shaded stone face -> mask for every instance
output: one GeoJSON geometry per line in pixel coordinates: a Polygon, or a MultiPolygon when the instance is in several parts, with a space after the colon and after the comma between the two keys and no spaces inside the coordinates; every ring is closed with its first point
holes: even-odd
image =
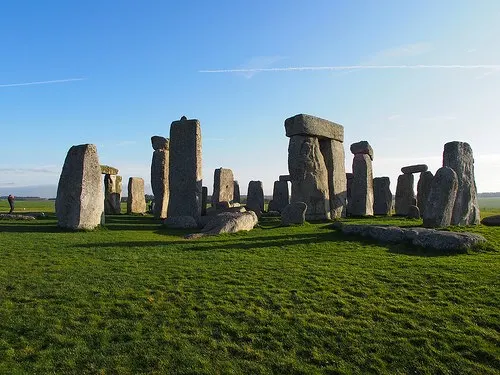
{"type": "Polygon", "coordinates": [[[279,177],[279,181],[291,181],[291,179],[290,175],[280,175],[279,177]]]}
{"type": "Polygon", "coordinates": [[[348,211],[351,216],[373,216],[373,205],[374,201],[373,192],[373,181],[372,162],[370,156],[367,154],[356,154],[353,159],[353,164],[352,168],[354,176],[352,180],[351,191],[351,198],[348,203],[348,211]]]}
{"type": "Polygon", "coordinates": [[[305,136],[313,136],[321,138],[333,139],[342,142],[344,141],[344,130],[343,126],[327,120],[313,116],[304,114],[299,114],[285,120],[286,137],[290,137],[298,135],[305,136]]]}
{"type": "Polygon", "coordinates": [[[168,209],[169,197],[169,149],[158,149],[153,152],[151,167],[151,185],[154,197],[154,208],[153,213],[155,218],[166,218],[168,209]]]}
{"type": "Polygon", "coordinates": [[[414,184],[414,178],[413,174],[401,174],[398,178],[396,190],[395,201],[395,215],[406,216],[408,215],[409,207],[414,203],[415,195],[413,186],[414,184]]]}
{"type": "Polygon", "coordinates": [[[392,193],[390,189],[390,181],[389,177],[377,177],[373,179],[374,203],[374,214],[377,215],[385,215],[383,216],[391,215],[392,205],[392,193]]]}
{"type": "Polygon", "coordinates": [[[328,182],[328,172],[326,166],[320,147],[318,138],[307,136],[295,135],[290,138],[288,153],[288,166],[292,185],[291,198],[291,202],[303,202],[307,204],[306,220],[319,220],[330,219],[331,215],[330,210],[330,198],[328,182]]]}
{"type": "Polygon", "coordinates": [[[201,215],[203,216],[207,214],[208,195],[208,188],[204,186],[202,188],[202,202],[201,215]]]}
{"type": "Polygon", "coordinates": [[[354,155],[359,154],[365,154],[369,155],[371,160],[373,161],[374,154],[371,145],[366,141],[362,141],[355,143],[351,144],[350,149],[351,151],[354,155]]]}
{"type": "Polygon", "coordinates": [[[250,210],[257,212],[264,212],[264,199],[263,186],[261,181],[250,181],[248,186],[247,199],[246,207],[250,210]]]}
{"type": "Polygon", "coordinates": [[[428,170],[428,166],[424,164],[417,164],[419,165],[414,165],[403,167],[401,168],[401,172],[404,174],[409,174],[425,172],[428,170]]]}
{"type": "Polygon", "coordinates": [[[330,209],[331,219],[341,218],[346,216],[347,196],[347,182],[345,170],[345,155],[343,143],[335,140],[325,139],[319,141],[320,143],[320,147],[328,174],[328,181],[330,204],[330,209]]]}
{"type": "Polygon", "coordinates": [[[144,187],[144,179],[137,177],[129,177],[128,188],[127,211],[128,214],[142,214],[146,212],[146,205],[144,187]]]}
{"type": "Polygon", "coordinates": [[[420,219],[420,217],[421,217],[419,208],[415,205],[411,205],[410,207],[409,205],[408,213],[407,217],[411,219],[420,219]]]}
{"type": "Polygon", "coordinates": [[[152,148],[155,150],[168,150],[169,148],[169,139],[161,136],[152,136],[151,139],[152,148]]]}
{"type": "Polygon", "coordinates": [[[420,211],[420,215],[423,216],[424,214],[426,205],[432,182],[433,176],[432,172],[428,171],[425,171],[420,174],[420,178],[417,184],[417,205],[420,211]]]}
{"type": "Polygon", "coordinates": [[[289,196],[288,181],[275,181],[273,188],[273,198],[269,205],[269,211],[276,211],[281,212],[289,203],[289,196]]]}
{"type": "Polygon", "coordinates": [[[215,206],[221,202],[232,202],[234,197],[234,179],[232,169],[220,168],[214,170],[214,181],[212,199],[212,205],[215,206]]]}
{"type": "Polygon", "coordinates": [[[474,173],[474,162],[472,150],[468,143],[455,141],[446,143],[444,147],[443,158],[443,166],[449,167],[453,169],[457,175],[458,185],[456,199],[454,203],[453,214],[451,222],[452,225],[475,225],[479,224],[480,218],[480,211],[477,196],[477,192],[474,173]]]}
{"type": "Polygon", "coordinates": [[[423,225],[426,227],[446,227],[451,225],[452,215],[458,187],[458,180],[457,175],[454,170],[448,167],[441,167],[436,173],[432,181],[430,190],[423,216],[423,225]]]}
{"type": "Polygon", "coordinates": [[[121,208],[120,201],[121,203],[122,181],[122,176],[106,174],[104,178],[104,188],[105,192],[104,209],[105,214],[110,215],[116,215],[121,213],[121,208]]]}
{"type": "Polygon", "coordinates": [[[285,206],[281,214],[281,226],[288,226],[292,224],[304,224],[305,220],[305,214],[307,210],[307,205],[303,202],[295,202],[285,206]]]}
{"type": "Polygon", "coordinates": [[[233,195],[233,202],[236,203],[241,203],[241,199],[240,192],[239,182],[235,180],[233,186],[234,186],[233,195]]]}
{"type": "Polygon", "coordinates": [[[104,193],[100,166],[96,146],[92,144],[83,144],[85,145],[72,146],[67,154],[59,180],[55,205],[58,222],[59,227],[71,229],[93,229],[101,224],[101,219],[104,208],[104,193]]]}
{"type": "Polygon", "coordinates": [[[169,156],[170,162],[169,178],[170,192],[168,210],[168,216],[191,216],[197,219],[201,216],[202,174],[201,137],[201,130],[199,120],[181,120],[172,122],[170,130],[170,152],[169,156]]]}

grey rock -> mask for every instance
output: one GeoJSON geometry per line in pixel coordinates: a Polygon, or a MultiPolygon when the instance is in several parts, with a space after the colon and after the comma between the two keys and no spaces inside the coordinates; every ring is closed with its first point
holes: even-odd
{"type": "Polygon", "coordinates": [[[428,166],[424,164],[416,164],[418,165],[413,165],[402,167],[401,170],[403,174],[411,174],[416,173],[425,172],[428,170],[428,166]]]}
{"type": "Polygon", "coordinates": [[[0,220],[4,220],[2,219],[9,220],[16,220],[25,221],[36,220],[36,217],[32,215],[11,214],[10,214],[0,214],[0,220]]]}
{"type": "Polygon", "coordinates": [[[241,199],[240,192],[239,182],[235,180],[234,182],[233,195],[233,202],[236,203],[241,203],[241,199]]]}
{"type": "Polygon", "coordinates": [[[196,221],[193,217],[189,216],[176,216],[174,217],[169,217],[164,220],[163,223],[164,226],[173,229],[191,229],[199,227],[196,221]]]}
{"type": "Polygon", "coordinates": [[[155,150],[169,150],[169,139],[161,136],[152,136],[151,139],[152,148],[155,150]]]}
{"type": "Polygon", "coordinates": [[[153,153],[151,168],[151,186],[154,197],[154,208],[153,213],[155,218],[167,218],[169,199],[169,151],[167,147],[166,149],[156,149],[153,153]]]}
{"type": "Polygon", "coordinates": [[[121,204],[122,182],[122,176],[106,174],[104,178],[104,188],[105,192],[104,209],[105,214],[112,215],[116,215],[121,213],[121,204]]]}
{"type": "Polygon", "coordinates": [[[275,181],[273,188],[273,199],[269,203],[269,207],[268,207],[270,211],[276,211],[281,212],[285,206],[289,205],[289,190],[287,181],[275,181]]]}
{"type": "Polygon", "coordinates": [[[298,135],[305,136],[313,136],[315,137],[333,139],[342,142],[344,141],[344,130],[343,126],[327,120],[313,116],[304,114],[299,114],[285,120],[286,137],[290,137],[298,135]]]}
{"type": "Polygon", "coordinates": [[[420,211],[417,205],[412,205],[410,206],[409,207],[407,217],[410,219],[420,219],[420,211]]]}
{"type": "Polygon", "coordinates": [[[279,181],[291,181],[291,176],[289,175],[280,175],[279,177],[279,181]]]}
{"type": "Polygon", "coordinates": [[[118,169],[107,165],[100,165],[101,173],[102,174],[118,175],[119,171],[118,169]]]}
{"type": "Polygon", "coordinates": [[[290,138],[288,153],[288,166],[291,179],[291,202],[303,202],[307,204],[306,220],[319,220],[330,219],[331,215],[330,210],[330,199],[328,181],[328,173],[323,156],[321,152],[318,138],[307,136],[296,135],[290,138]]]}
{"type": "Polygon", "coordinates": [[[453,169],[457,175],[458,183],[457,193],[454,205],[451,225],[477,225],[480,221],[480,211],[477,196],[477,192],[474,174],[474,164],[473,153],[471,147],[468,143],[455,141],[444,144],[443,161],[443,166],[449,167],[453,169]]]}
{"type": "Polygon", "coordinates": [[[209,234],[233,233],[241,231],[248,231],[254,228],[258,221],[257,215],[252,211],[248,211],[244,212],[223,212],[213,217],[205,226],[202,230],[202,233],[209,234]]]}
{"type": "Polygon", "coordinates": [[[144,214],[146,211],[146,206],[144,186],[144,179],[137,177],[130,177],[128,183],[127,214],[144,214]]]}
{"type": "Polygon", "coordinates": [[[366,141],[362,141],[355,143],[351,144],[350,149],[351,151],[354,155],[359,154],[365,154],[369,155],[369,156],[372,161],[374,157],[373,150],[370,144],[366,141]]]}
{"type": "Polygon", "coordinates": [[[247,197],[247,201],[246,205],[247,209],[257,212],[264,212],[264,197],[263,186],[261,181],[250,181],[248,187],[247,197]]]}
{"type": "Polygon", "coordinates": [[[306,218],[307,204],[303,202],[294,202],[286,206],[281,213],[281,226],[288,226],[292,224],[304,224],[306,218]]]}
{"type": "Polygon", "coordinates": [[[352,183],[354,177],[353,173],[346,173],[346,177],[347,195],[347,214],[350,215],[349,208],[349,202],[351,201],[352,183]]]}
{"type": "Polygon", "coordinates": [[[423,216],[423,225],[426,227],[445,227],[450,226],[453,212],[453,207],[455,202],[458,186],[458,181],[457,176],[454,170],[448,167],[441,167],[436,173],[432,181],[430,190],[423,216]]]}
{"type": "Polygon", "coordinates": [[[198,220],[201,214],[202,192],[202,155],[201,130],[199,120],[181,120],[172,122],[170,129],[170,156],[169,178],[170,192],[168,210],[168,217],[181,216],[191,216],[198,220]]]}
{"type": "Polygon", "coordinates": [[[203,216],[207,214],[208,196],[208,188],[204,186],[202,188],[202,202],[201,215],[203,216]]]}
{"type": "Polygon", "coordinates": [[[234,197],[234,180],[233,173],[231,169],[224,168],[220,168],[214,170],[214,181],[212,199],[212,205],[216,206],[220,202],[232,202],[234,197]]]}
{"type": "Polygon", "coordinates": [[[351,216],[373,216],[373,210],[374,199],[373,194],[373,182],[372,161],[368,154],[356,154],[353,159],[353,164],[352,168],[354,176],[351,187],[351,198],[348,203],[348,211],[351,216]]]}
{"type": "Polygon", "coordinates": [[[374,203],[373,210],[375,215],[381,215],[386,216],[391,214],[392,206],[392,193],[390,189],[390,181],[389,177],[377,177],[373,179],[374,203]]]}
{"type": "Polygon", "coordinates": [[[421,216],[423,217],[432,182],[433,176],[432,172],[428,171],[420,173],[420,177],[417,184],[417,205],[419,208],[421,216]]]}
{"type": "Polygon", "coordinates": [[[395,201],[395,214],[401,216],[407,216],[409,208],[413,203],[413,199],[415,199],[414,186],[414,178],[413,174],[403,174],[398,177],[396,190],[395,201]]]}
{"type": "Polygon", "coordinates": [[[101,168],[98,157],[96,145],[91,144],[82,144],[84,145],[73,146],[69,149],[63,166],[58,185],[55,207],[59,227],[76,230],[81,228],[86,230],[96,228],[101,222],[101,217],[104,210],[104,193],[101,172],[101,168]]]}
{"type": "Polygon", "coordinates": [[[328,182],[330,206],[330,214],[332,220],[346,216],[347,198],[347,183],[345,169],[345,156],[343,143],[332,139],[322,139],[320,142],[320,149],[323,156],[328,174],[328,182]]]}
{"type": "Polygon", "coordinates": [[[481,224],[488,226],[500,226],[500,215],[494,215],[492,216],[486,217],[481,220],[481,224]]]}

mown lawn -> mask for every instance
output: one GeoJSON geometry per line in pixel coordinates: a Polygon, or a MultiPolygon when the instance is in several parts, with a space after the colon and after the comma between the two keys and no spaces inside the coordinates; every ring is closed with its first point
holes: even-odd
{"type": "MultiPolygon", "coordinates": [[[[185,231],[164,230],[151,218],[122,215],[108,217],[106,227],[92,232],[63,232],[57,229],[53,215],[33,222],[0,221],[0,373],[128,374],[147,373],[185,374],[316,374],[498,374],[500,370],[500,229],[481,226],[470,230],[483,234],[490,241],[488,247],[465,254],[439,254],[401,245],[389,246],[337,233],[328,223],[309,224],[302,227],[280,228],[276,219],[263,219],[259,228],[250,232],[188,241],[181,238],[185,231]]],[[[420,222],[388,218],[375,221],[417,226],[420,222]]]]}

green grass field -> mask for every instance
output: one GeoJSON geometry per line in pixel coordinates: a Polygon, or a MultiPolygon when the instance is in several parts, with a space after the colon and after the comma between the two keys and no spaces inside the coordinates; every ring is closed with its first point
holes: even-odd
{"type": "MultiPolygon", "coordinates": [[[[476,227],[467,229],[484,235],[490,243],[484,249],[456,255],[428,252],[403,245],[384,245],[354,237],[346,237],[332,229],[329,223],[308,224],[301,227],[280,228],[276,219],[263,219],[259,227],[250,232],[188,241],[181,237],[188,232],[162,229],[152,218],[121,215],[108,217],[106,227],[90,232],[66,232],[58,230],[53,213],[47,217],[33,222],[0,220],[0,374],[133,374],[144,373],[187,374],[474,374],[498,374],[500,370],[500,228],[476,227]]],[[[25,211],[53,212],[53,202],[29,202],[25,211]]],[[[420,221],[387,218],[374,221],[417,226],[420,221]]],[[[0,202],[0,212],[8,210],[4,202],[0,202]]],[[[492,208],[483,215],[500,213],[492,208]]]]}

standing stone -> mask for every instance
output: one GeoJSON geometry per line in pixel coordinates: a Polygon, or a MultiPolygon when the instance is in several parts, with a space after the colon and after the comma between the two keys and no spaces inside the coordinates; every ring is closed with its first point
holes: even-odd
{"type": "Polygon", "coordinates": [[[395,201],[395,214],[399,216],[407,216],[409,208],[412,204],[415,198],[414,187],[414,174],[401,174],[398,178],[396,190],[395,201]]]}
{"type": "Polygon", "coordinates": [[[82,144],[84,145],[72,146],[68,151],[59,180],[55,205],[58,222],[59,227],[71,229],[93,229],[101,223],[104,207],[104,194],[100,166],[96,146],[92,144],[82,144]]]}
{"type": "Polygon", "coordinates": [[[417,205],[410,205],[408,211],[408,213],[407,218],[412,219],[420,219],[421,215],[420,216],[420,211],[417,205]]]}
{"type": "Polygon", "coordinates": [[[318,138],[310,136],[295,135],[290,138],[288,153],[288,164],[292,185],[291,198],[291,202],[303,202],[307,204],[306,220],[319,220],[330,219],[331,215],[330,210],[330,199],[328,181],[328,173],[323,156],[321,152],[318,138]]]}
{"type": "Polygon", "coordinates": [[[104,210],[105,214],[112,215],[116,215],[121,213],[121,204],[122,180],[122,176],[115,175],[105,174],[104,181],[105,198],[104,205],[104,210]]]}
{"type": "Polygon", "coordinates": [[[193,216],[196,220],[201,216],[202,194],[202,178],[201,133],[200,122],[197,120],[188,120],[184,118],[178,121],[172,122],[170,130],[170,163],[169,176],[170,192],[168,210],[168,216],[193,216]]]}
{"type": "Polygon", "coordinates": [[[303,202],[294,202],[284,207],[284,208],[281,214],[281,226],[288,226],[292,224],[304,224],[305,220],[305,214],[307,209],[307,205],[303,202]]]}
{"type": "Polygon", "coordinates": [[[144,186],[144,179],[137,177],[129,177],[128,188],[127,211],[128,214],[142,214],[146,212],[146,204],[144,186]]]}
{"type": "Polygon", "coordinates": [[[204,186],[202,188],[202,202],[201,215],[204,216],[207,214],[208,195],[208,188],[204,186]]]}
{"type": "Polygon", "coordinates": [[[343,143],[339,141],[331,139],[320,139],[320,146],[321,152],[324,158],[326,168],[328,173],[329,197],[331,219],[341,218],[346,216],[347,196],[347,183],[345,169],[345,155],[343,143]]]}
{"type": "Polygon", "coordinates": [[[369,154],[356,154],[353,159],[353,164],[352,168],[354,177],[353,177],[351,189],[351,198],[349,202],[349,214],[353,216],[373,216],[373,210],[374,199],[373,194],[373,183],[372,160],[369,154]]]}
{"type": "Polygon", "coordinates": [[[264,212],[264,199],[263,186],[261,181],[250,181],[248,186],[247,199],[246,207],[251,210],[259,214],[259,212],[264,212]]]}
{"type": "Polygon", "coordinates": [[[169,198],[169,140],[163,137],[157,136],[153,136],[151,139],[152,145],[154,149],[151,166],[151,185],[154,197],[154,208],[153,213],[155,218],[166,218],[167,214],[169,198]]]}
{"type": "Polygon", "coordinates": [[[457,193],[458,185],[458,180],[457,175],[454,170],[448,167],[441,167],[436,173],[432,181],[430,190],[423,216],[423,225],[426,227],[446,227],[451,224],[453,209],[457,193]]]}
{"type": "Polygon", "coordinates": [[[239,182],[236,180],[234,180],[234,182],[233,187],[234,185],[233,194],[233,203],[241,203],[241,200],[239,182]]]}
{"type": "Polygon", "coordinates": [[[455,141],[454,142],[445,143],[443,155],[443,166],[449,167],[453,169],[457,175],[458,181],[458,188],[456,198],[454,205],[451,225],[477,225],[480,221],[480,211],[477,196],[477,192],[474,174],[474,164],[473,153],[471,147],[468,143],[455,141]]]}
{"type": "Polygon", "coordinates": [[[289,205],[289,196],[288,181],[275,181],[273,189],[273,198],[269,205],[269,211],[277,211],[281,213],[285,206],[289,205]]]}
{"type": "Polygon", "coordinates": [[[232,202],[234,198],[234,180],[233,173],[231,169],[224,168],[220,168],[214,170],[214,181],[212,199],[212,206],[215,207],[221,202],[232,202]]]}
{"type": "Polygon", "coordinates": [[[425,210],[426,205],[432,182],[433,176],[432,172],[428,171],[420,172],[420,177],[417,184],[417,205],[420,211],[420,215],[423,217],[425,210]]]}
{"type": "Polygon", "coordinates": [[[391,214],[392,206],[392,193],[390,189],[390,181],[389,177],[377,177],[373,179],[374,203],[374,215],[381,215],[386,216],[391,214]]]}
{"type": "Polygon", "coordinates": [[[349,208],[349,202],[351,201],[352,183],[354,177],[353,173],[346,173],[347,189],[347,214],[350,215],[349,208]]]}

